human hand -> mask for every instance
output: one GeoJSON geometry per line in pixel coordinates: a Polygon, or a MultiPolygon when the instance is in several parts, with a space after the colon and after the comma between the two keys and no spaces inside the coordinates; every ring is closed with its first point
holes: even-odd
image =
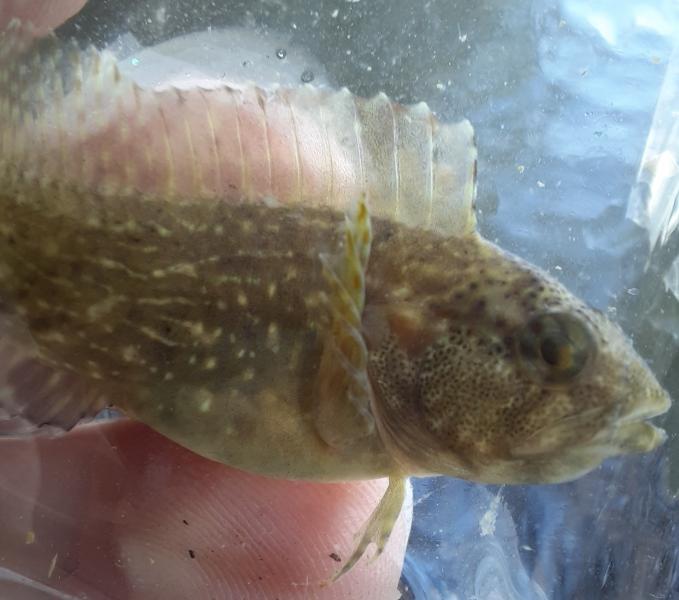
{"type": "MultiPolygon", "coordinates": [[[[0,440],[0,596],[15,598],[49,597],[48,588],[75,597],[102,598],[299,598],[398,598],[397,587],[412,514],[409,501],[383,554],[372,564],[363,559],[357,567],[331,586],[321,587],[351,553],[353,541],[386,487],[386,481],[328,484],[274,480],[247,474],[199,457],[137,423],[123,420],[82,425],[67,435],[52,439],[44,437],[0,440]]],[[[33,22],[41,34],[78,11],[84,2],[16,1],[0,5],[0,27],[16,16],[33,22]]]]}
{"type": "Polygon", "coordinates": [[[410,524],[410,501],[403,512],[384,553],[372,563],[363,559],[353,570],[328,587],[321,586],[350,554],[354,538],[386,488],[386,481],[327,484],[276,480],[248,474],[199,457],[140,424],[123,419],[80,426],[64,436],[8,439],[0,440],[0,566],[31,582],[15,583],[0,569],[0,597],[12,599],[53,597],[39,592],[41,588],[58,590],[70,597],[95,599],[180,598],[395,598],[410,524]]]}

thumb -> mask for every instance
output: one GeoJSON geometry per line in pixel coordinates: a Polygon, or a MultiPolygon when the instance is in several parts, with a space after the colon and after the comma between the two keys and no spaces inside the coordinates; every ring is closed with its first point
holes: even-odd
{"type": "MultiPolygon", "coordinates": [[[[365,559],[332,585],[323,585],[352,553],[354,539],[386,488],[385,480],[340,484],[328,484],[275,480],[241,472],[199,457],[137,423],[121,420],[79,427],[65,436],[0,440],[0,527],[5,569],[33,582],[33,590],[54,589],[80,597],[126,599],[171,598],[375,598],[380,600],[399,597],[397,590],[411,519],[411,499],[406,504],[384,553],[374,562],[365,559]]],[[[10,583],[0,581],[0,597],[22,597],[10,583]]]]}
{"type": "Polygon", "coordinates": [[[33,24],[37,35],[43,35],[63,22],[81,10],[88,0],[4,0],[0,5],[0,30],[4,29],[11,20],[16,18],[24,22],[29,22],[33,24]]]}

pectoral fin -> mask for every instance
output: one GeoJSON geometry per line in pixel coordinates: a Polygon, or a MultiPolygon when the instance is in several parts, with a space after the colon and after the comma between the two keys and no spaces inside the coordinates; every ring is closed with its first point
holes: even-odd
{"type": "Polygon", "coordinates": [[[100,385],[69,371],[52,366],[41,358],[33,344],[24,342],[3,331],[3,321],[0,314],[0,437],[30,434],[42,429],[52,432],[67,431],[83,419],[94,416],[110,404],[100,385]]]}
{"type": "Polygon", "coordinates": [[[360,329],[365,297],[365,272],[370,251],[371,239],[370,217],[364,196],[359,202],[355,215],[346,221],[344,235],[344,249],[340,260],[334,262],[330,256],[321,256],[324,276],[328,285],[327,300],[331,318],[324,343],[317,384],[317,403],[315,420],[318,433],[329,445],[340,450],[349,446],[356,440],[371,434],[374,430],[374,420],[370,411],[371,389],[367,374],[367,349],[360,329]]]}
{"type": "Polygon", "coordinates": [[[372,559],[376,559],[383,551],[399,516],[405,499],[407,479],[403,477],[393,476],[389,478],[389,485],[384,495],[359,535],[359,540],[353,552],[341,570],[336,573],[331,581],[335,581],[350,570],[362,557],[371,543],[376,544],[376,551],[372,559]]]}

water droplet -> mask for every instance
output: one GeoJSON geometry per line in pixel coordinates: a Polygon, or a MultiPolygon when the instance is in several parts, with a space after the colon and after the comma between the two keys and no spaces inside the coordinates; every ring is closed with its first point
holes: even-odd
{"type": "Polygon", "coordinates": [[[280,48],[276,50],[275,54],[278,59],[285,59],[287,55],[287,53],[286,49],[282,48],[280,48]]]}
{"type": "Polygon", "coordinates": [[[640,290],[637,288],[629,288],[626,290],[627,294],[628,294],[632,296],[636,296],[639,294],[640,290]]]}
{"type": "Polygon", "coordinates": [[[301,76],[301,81],[304,83],[309,83],[313,81],[315,76],[314,75],[313,71],[309,70],[311,69],[308,69],[304,70],[301,76]]]}
{"type": "Polygon", "coordinates": [[[132,58],[131,61],[132,66],[136,67],[137,66],[140,64],[140,60],[139,59],[135,57],[136,58],[132,58]]]}

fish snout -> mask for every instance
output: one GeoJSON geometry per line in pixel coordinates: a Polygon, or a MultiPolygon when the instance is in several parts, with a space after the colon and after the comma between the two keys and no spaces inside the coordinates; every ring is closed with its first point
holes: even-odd
{"type": "Polygon", "coordinates": [[[626,378],[628,386],[626,409],[618,418],[615,436],[617,442],[620,446],[622,452],[629,453],[640,453],[654,450],[667,440],[667,433],[661,428],[648,421],[653,418],[665,414],[670,408],[672,404],[670,396],[660,385],[647,367],[643,366],[630,372],[626,378]]]}

